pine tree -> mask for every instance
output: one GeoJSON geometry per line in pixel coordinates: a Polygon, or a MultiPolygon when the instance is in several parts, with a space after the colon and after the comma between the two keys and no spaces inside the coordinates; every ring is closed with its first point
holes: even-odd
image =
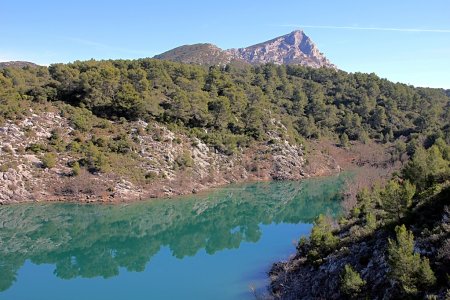
{"type": "Polygon", "coordinates": [[[350,297],[354,297],[358,295],[362,290],[364,287],[366,283],[360,276],[358,272],[356,272],[348,263],[344,268],[341,279],[341,284],[340,288],[341,292],[350,297]]]}
{"type": "Polygon", "coordinates": [[[390,180],[383,191],[381,193],[381,201],[383,209],[388,213],[388,219],[400,219],[411,205],[412,203],[412,199],[415,193],[415,186],[408,181],[407,180],[400,184],[397,180],[390,180]]]}
{"type": "Polygon", "coordinates": [[[313,260],[323,256],[331,251],[335,248],[338,243],[338,238],[333,235],[332,228],[331,220],[323,215],[319,215],[315,222],[311,232],[310,239],[310,243],[312,248],[308,255],[313,260]]]}
{"type": "Polygon", "coordinates": [[[74,176],[78,176],[80,174],[81,170],[80,165],[78,161],[76,161],[72,166],[72,175],[74,176]]]}
{"type": "Polygon", "coordinates": [[[406,230],[405,225],[395,227],[396,235],[396,241],[389,239],[388,242],[388,257],[390,268],[390,276],[399,282],[404,291],[408,294],[415,294],[418,290],[419,287],[426,288],[434,284],[436,280],[427,258],[421,258],[419,254],[414,253],[414,237],[411,231],[406,230]]]}
{"type": "Polygon", "coordinates": [[[340,137],[340,146],[344,148],[347,148],[349,145],[349,140],[348,135],[344,132],[340,137]]]}

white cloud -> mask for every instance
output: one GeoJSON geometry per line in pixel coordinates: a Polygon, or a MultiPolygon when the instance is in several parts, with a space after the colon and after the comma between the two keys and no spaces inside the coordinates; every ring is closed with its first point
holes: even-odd
{"type": "Polygon", "coordinates": [[[403,28],[381,27],[370,27],[348,26],[340,26],[318,25],[309,25],[289,24],[283,24],[277,26],[286,27],[306,28],[329,29],[333,29],[356,30],[365,30],[382,31],[386,31],[409,32],[419,32],[440,33],[450,33],[450,29],[433,29],[411,28],[403,28]]]}

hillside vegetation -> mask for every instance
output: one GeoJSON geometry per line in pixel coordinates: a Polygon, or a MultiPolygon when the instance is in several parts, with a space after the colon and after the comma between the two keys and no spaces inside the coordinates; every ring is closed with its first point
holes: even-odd
{"type": "Polygon", "coordinates": [[[321,216],[316,220],[309,239],[302,239],[297,246],[297,255],[287,262],[274,264],[271,272],[272,292],[276,299],[426,299],[449,299],[450,292],[450,146],[439,138],[428,150],[418,147],[412,158],[401,171],[383,186],[375,185],[368,189],[361,190],[357,196],[358,202],[349,215],[336,224],[329,218],[321,216]]]}
{"type": "MultiPolygon", "coordinates": [[[[27,66],[23,68],[7,67],[0,71],[1,172],[8,178],[16,178],[4,186],[14,197],[42,197],[35,193],[39,188],[32,183],[42,179],[44,186],[50,175],[57,184],[53,192],[61,197],[83,191],[90,195],[120,195],[120,190],[133,190],[134,197],[148,195],[149,186],[158,182],[173,182],[172,186],[167,185],[154,195],[188,192],[174,190],[185,177],[202,179],[202,187],[251,179],[297,179],[309,175],[305,168],[308,162],[302,158],[306,140],[328,138],[345,147],[352,143],[374,143],[390,145],[392,159],[401,159],[402,155],[412,155],[419,146],[430,147],[439,137],[448,143],[450,139],[450,101],[444,90],[419,88],[392,83],[373,74],[349,73],[332,69],[314,69],[297,66],[278,66],[274,65],[248,66],[205,67],[150,59],[134,60],[87,61],[41,67],[27,66]],[[99,179],[98,190],[84,186],[70,187],[79,183],[99,179]]],[[[333,169],[332,158],[328,157],[323,168],[333,169]]],[[[184,182],[186,188],[193,182],[184,182]]]]}

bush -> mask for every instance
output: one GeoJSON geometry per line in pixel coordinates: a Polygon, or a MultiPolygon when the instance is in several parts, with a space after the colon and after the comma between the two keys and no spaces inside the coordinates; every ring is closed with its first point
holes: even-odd
{"type": "Polygon", "coordinates": [[[158,173],[157,173],[153,171],[150,171],[146,173],[145,176],[144,176],[147,183],[152,181],[158,178],[158,173]]]}
{"type": "Polygon", "coordinates": [[[81,144],[76,141],[74,141],[70,142],[66,147],[66,150],[69,151],[76,152],[80,152],[81,150],[81,144]]]}
{"type": "Polygon", "coordinates": [[[74,127],[82,132],[86,132],[92,129],[92,121],[93,117],[91,112],[89,110],[85,109],[75,109],[70,117],[72,124],[74,127]]]}
{"type": "Polygon", "coordinates": [[[48,152],[50,153],[45,153],[42,159],[42,164],[43,168],[52,168],[56,166],[56,162],[57,158],[56,154],[52,152],[48,152]]]}
{"type": "Polygon", "coordinates": [[[94,173],[99,172],[107,172],[109,169],[108,159],[104,153],[100,151],[101,150],[90,142],[86,147],[84,151],[85,155],[85,157],[82,162],[82,164],[86,166],[89,170],[90,171],[94,173]]]}
{"type": "Polygon", "coordinates": [[[377,221],[376,216],[374,213],[370,212],[365,215],[365,226],[370,232],[374,231],[377,227],[377,221]]]}
{"type": "Polygon", "coordinates": [[[0,165],[0,172],[6,172],[12,169],[17,171],[18,169],[19,162],[17,161],[8,161],[10,162],[6,162],[2,165],[0,165]]]}
{"type": "Polygon", "coordinates": [[[349,139],[347,134],[345,133],[343,133],[340,137],[340,145],[341,147],[346,148],[349,146],[349,139]]]}
{"type": "Polygon", "coordinates": [[[185,150],[183,153],[176,158],[175,162],[177,165],[179,167],[183,169],[185,168],[192,167],[194,164],[194,159],[193,161],[191,154],[188,152],[190,151],[185,150]]]}
{"type": "Polygon", "coordinates": [[[6,145],[2,147],[2,151],[6,153],[12,154],[14,152],[11,146],[10,145],[6,145]]]}
{"type": "Polygon", "coordinates": [[[312,259],[317,259],[319,255],[321,258],[333,250],[337,246],[338,242],[338,238],[332,234],[332,228],[331,219],[324,216],[325,215],[320,215],[316,220],[311,232],[310,239],[311,249],[309,253],[308,252],[308,257],[312,259]]]}
{"type": "Polygon", "coordinates": [[[31,145],[26,148],[27,151],[30,151],[36,154],[46,151],[47,151],[47,146],[46,146],[42,144],[29,144],[31,145]]]}
{"type": "Polygon", "coordinates": [[[340,289],[342,293],[350,297],[355,297],[361,292],[364,287],[366,283],[360,276],[359,273],[354,270],[353,269],[348,263],[344,268],[343,273],[342,271],[341,284],[340,289]]]}
{"type": "Polygon", "coordinates": [[[73,163],[72,168],[72,176],[78,176],[80,174],[81,170],[80,164],[79,164],[78,161],[77,161],[73,163]]]}

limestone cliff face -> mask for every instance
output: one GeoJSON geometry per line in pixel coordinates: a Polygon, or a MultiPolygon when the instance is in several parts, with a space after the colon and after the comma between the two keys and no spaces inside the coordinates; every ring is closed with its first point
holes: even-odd
{"type": "MultiPolygon", "coordinates": [[[[288,142],[285,138],[288,130],[280,123],[273,119],[269,120],[274,128],[280,129],[268,133],[271,143],[261,142],[230,155],[219,153],[200,140],[180,133],[173,132],[163,125],[154,121],[150,124],[153,130],[147,131],[149,124],[143,121],[130,122],[128,137],[136,142],[133,151],[139,162],[135,167],[143,170],[149,174],[154,174],[158,178],[147,184],[141,184],[124,175],[113,172],[92,174],[86,171],[82,172],[77,176],[72,176],[72,170],[67,163],[78,159],[65,151],[56,152],[56,165],[49,169],[42,165],[43,153],[34,153],[25,150],[35,144],[43,145],[47,143],[54,129],[58,128],[62,139],[68,144],[72,141],[69,136],[74,129],[67,118],[54,112],[35,112],[31,111],[30,115],[19,121],[15,122],[8,120],[0,125],[0,205],[16,202],[49,201],[113,202],[142,199],[153,197],[165,197],[198,192],[209,188],[236,182],[271,180],[299,180],[305,177],[324,175],[320,170],[325,169],[332,173],[337,173],[340,169],[336,162],[321,158],[321,166],[316,170],[309,169],[304,158],[303,146],[288,142]],[[192,165],[186,169],[175,168],[176,159],[187,153],[192,159],[192,165]]],[[[115,122],[109,122],[111,127],[115,122]]]]}
{"type": "Polygon", "coordinates": [[[335,66],[320,52],[318,48],[308,36],[302,30],[298,30],[290,33],[262,43],[244,48],[226,50],[234,59],[241,59],[251,64],[262,64],[266,63],[285,64],[294,64],[308,66],[317,68],[320,67],[328,67],[335,68],[335,66]]]}
{"type": "Polygon", "coordinates": [[[290,33],[262,43],[243,48],[223,50],[212,44],[198,44],[181,46],[163,53],[153,58],[162,59],[180,62],[207,65],[223,65],[234,62],[254,65],[267,63],[282,64],[286,65],[291,64],[307,66],[317,68],[322,67],[337,68],[319,50],[312,40],[301,30],[297,30],[290,33]]]}

